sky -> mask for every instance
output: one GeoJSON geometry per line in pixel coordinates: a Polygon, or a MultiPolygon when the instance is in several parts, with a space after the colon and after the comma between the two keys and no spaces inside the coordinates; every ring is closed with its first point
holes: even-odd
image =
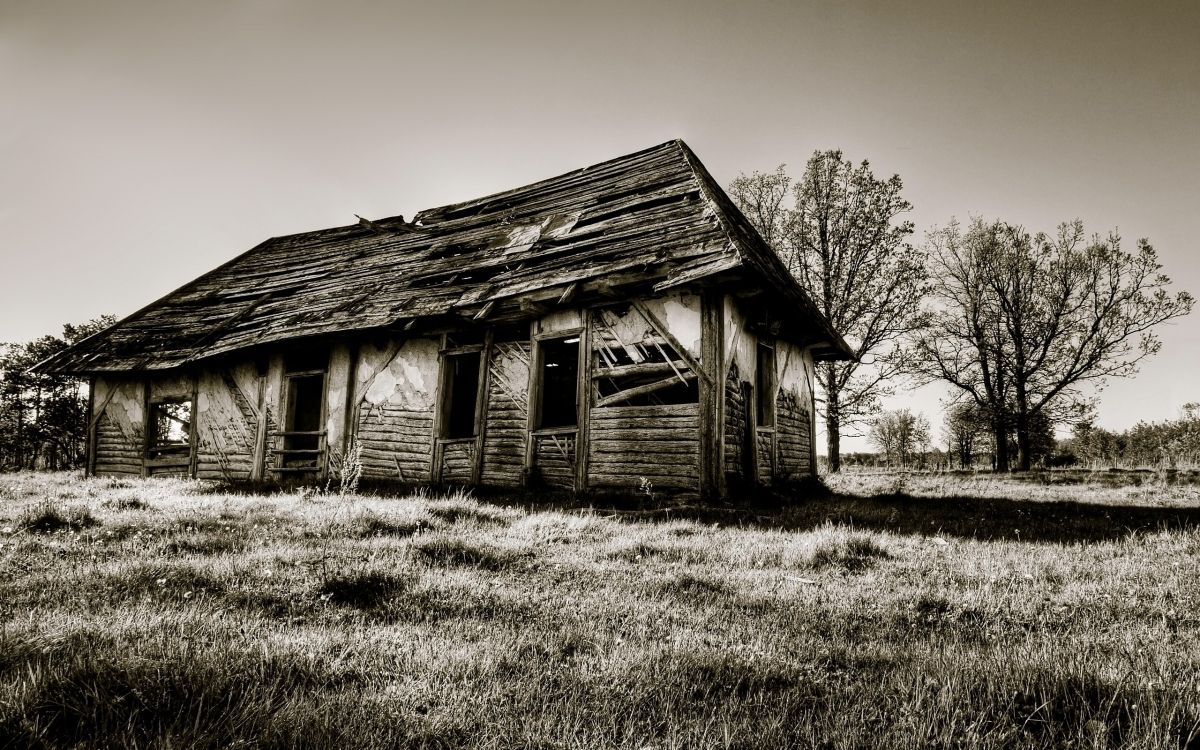
{"type": "MultiPolygon", "coordinates": [[[[814,149],[840,148],[853,160],[869,159],[878,175],[901,175],[919,239],[932,227],[978,214],[1045,231],[1078,216],[1090,231],[1150,239],[1177,288],[1200,291],[1200,2],[766,2],[316,2],[305,0],[82,2],[0,0],[0,341],[24,341],[107,312],[124,316],[268,237],[401,214],[506,189],[676,138],[684,138],[719,181],[785,163],[797,174],[814,149]]],[[[1115,381],[1100,394],[1099,423],[1114,428],[1175,417],[1183,403],[1200,399],[1200,317],[1199,313],[1162,329],[1163,351],[1132,381],[1115,381]]],[[[888,405],[922,411],[938,424],[943,388],[906,389],[888,405]]],[[[866,440],[849,439],[843,449],[866,450],[866,440]]]]}

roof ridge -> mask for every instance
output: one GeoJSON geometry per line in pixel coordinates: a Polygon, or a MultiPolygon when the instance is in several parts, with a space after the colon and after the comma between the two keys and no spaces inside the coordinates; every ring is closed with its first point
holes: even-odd
{"type": "Polygon", "coordinates": [[[808,291],[795,278],[774,249],[762,237],[724,190],[719,185],[696,155],[683,141],[675,141],[706,199],[712,208],[722,229],[741,262],[753,268],[769,280],[779,284],[782,292],[794,294],[801,305],[818,320],[827,336],[846,353],[854,356],[853,351],[821,310],[816,305],[808,291]],[[756,240],[761,247],[752,248],[733,224],[738,219],[751,234],[749,243],[756,240]],[[730,216],[729,211],[737,212],[735,217],[730,216]]]}
{"type": "Polygon", "coordinates": [[[494,201],[523,192],[536,187],[627,161],[659,151],[683,142],[679,139],[673,139],[645,148],[583,167],[570,170],[522,185],[475,198],[428,208],[417,212],[412,219],[413,223],[419,223],[435,214],[445,214],[463,210],[468,207],[477,205],[482,206],[494,201]]]}

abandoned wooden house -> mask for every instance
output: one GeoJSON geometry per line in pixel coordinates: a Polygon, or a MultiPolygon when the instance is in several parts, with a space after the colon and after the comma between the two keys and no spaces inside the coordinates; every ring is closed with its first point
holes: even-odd
{"type": "Polygon", "coordinates": [[[849,348],[685,144],[675,141],[496,195],[420,212],[410,222],[400,216],[270,239],[39,366],[41,370],[89,376],[92,383],[87,471],[94,475],[181,475],[232,480],[335,477],[354,458],[366,477],[406,482],[516,486],[532,483],[573,490],[653,488],[720,496],[738,482],[770,483],[814,473],[814,362],[849,358],[849,348]]]}

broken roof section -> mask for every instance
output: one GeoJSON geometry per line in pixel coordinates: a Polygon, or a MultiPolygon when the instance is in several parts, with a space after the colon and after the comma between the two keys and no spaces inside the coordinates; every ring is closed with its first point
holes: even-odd
{"type": "Polygon", "coordinates": [[[531,300],[574,298],[576,291],[622,285],[622,294],[648,293],[707,279],[748,278],[778,299],[787,332],[803,331],[820,359],[849,359],[851,351],[683,141],[676,141],[479,199],[422,211],[409,223],[401,216],[336,228],[272,238],[40,365],[41,370],[78,373],[169,369],[233,351],[296,338],[363,330],[403,328],[422,318],[513,320],[531,315],[531,300]]]}

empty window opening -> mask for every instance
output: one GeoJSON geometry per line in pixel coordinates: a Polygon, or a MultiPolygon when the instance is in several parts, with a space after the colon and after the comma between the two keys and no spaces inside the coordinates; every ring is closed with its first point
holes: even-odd
{"type": "Polygon", "coordinates": [[[151,457],[185,454],[190,453],[191,441],[192,400],[177,399],[152,403],[150,407],[150,429],[149,452],[151,457]]]}
{"type": "Polygon", "coordinates": [[[461,439],[474,437],[476,433],[476,411],[479,392],[481,352],[471,352],[446,356],[444,365],[445,369],[445,394],[443,407],[445,418],[441,437],[449,439],[461,439]]]}
{"type": "Polygon", "coordinates": [[[759,341],[756,350],[756,383],[755,394],[757,423],[759,427],[775,427],[775,417],[776,369],[775,350],[773,346],[759,341]]]}
{"type": "Polygon", "coordinates": [[[292,376],[287,379],[287,404],[284,447],[285,466],[311,466],[315,469],[318,465],[321,446],[323,406],[325,385],[325,373],[292,376]]]}
{"type": "Polygon", "coordinates": [[[569,338],[543,341],[539,344],[540,353],[541,401],[538,412],[539,418],[537,427],[541,429],[577,427],[577,408],[579,336],[569,338]]]}

